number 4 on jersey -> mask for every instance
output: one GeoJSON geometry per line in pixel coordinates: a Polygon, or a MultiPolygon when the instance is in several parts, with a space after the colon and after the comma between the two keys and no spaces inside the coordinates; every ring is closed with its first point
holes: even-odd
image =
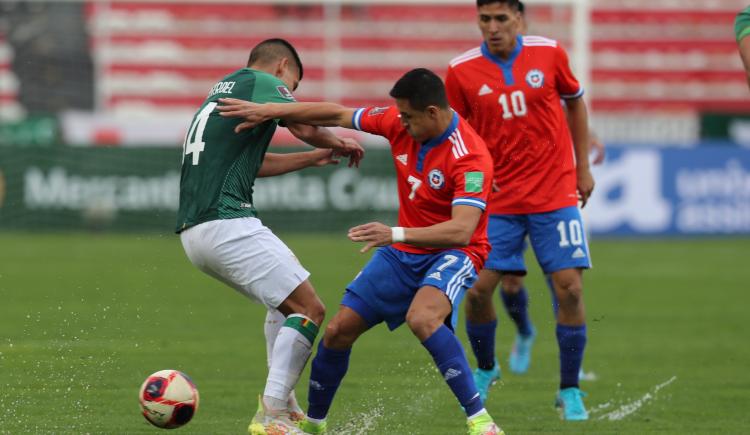
{"type": "Polygon", "coordinates": [[[204,107],[198,114],[193,122],[185,139],[184,145],[183,164],[185,155],[192,154],[192,165],[198,165],[199,161],[200,153],[204,151],[205,143],[203,140],[203,136],[209,116],[217,105],[217,102],[211,102],[204,107]]]}

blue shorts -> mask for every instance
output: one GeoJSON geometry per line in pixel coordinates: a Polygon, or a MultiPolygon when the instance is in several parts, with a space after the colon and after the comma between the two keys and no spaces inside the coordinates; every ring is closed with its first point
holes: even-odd
{"type": "Polygon", "coordinates": [[[466,253],[456,250],[448,250],[433,254],[414,254],[401,251],[389,246],[378,249],[360,273],[348,286],[341,304],[349,307],[363,317],[370,327],[385,321],[390,329],[394,330],[404,322],[406,314],[418,290],[424,286],[433,286],[444,292],[448,298],[453,308],[452,313],[446,320],[446,324],[453,329],[458,318],[458,307],[467,289],[471,287],[476,279],[477,273],[472,261],[466,253]]]}
{"type": "Polygon", "coordinates": [[[520,215],[489,215],[488,236],[492,249],[484,266],[487,269],[508,273],[527,274],[524,260],[525,240],[527,234],[537,259],[545,274],[571,268],[591,268],[591,263],[587,242],[579,207],[572,206],[548,212],[520,215]]]}

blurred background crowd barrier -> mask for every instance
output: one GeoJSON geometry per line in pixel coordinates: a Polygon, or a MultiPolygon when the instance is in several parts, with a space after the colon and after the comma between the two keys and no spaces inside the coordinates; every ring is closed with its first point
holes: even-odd
{"type": "MultiPolygon", "coordinates": [[[[443,74],[450,59],[480,43],[474,1],[413,1],[401,4],[392,1],[302,2],[0,1],[0,229],[98,229],[171,231],[176,208],[182,140],[193,113],[216,80],[245,64],[251,47],[269,37],[286,37],[300,50],[306,74],[295,96],[302,101],[330,100],[353,106],[389,104],[388,89],[402,73],[419,65],[443,74]]],[[[593,234],[637,235],[750,234],[750,96],[733,36],[734,15],[747,4],[738,0],[528,0],[529,33],[557,38],[569,51],[574,68],[586,86],[594,130],[608,146],[608,161],[596,168],[597,188],[586,215],[593,234]]],[[[278,230],[340,230],[360,221],[376,219],[394,220],[397,203],[391,163],[383,140],[352,132],[370,151],[361,170],[325,168],[259,181],[255,202],[266,224],[278,230]]],[[[273,142],[278,148],[301,145],[281,128],[273,142]]]]}

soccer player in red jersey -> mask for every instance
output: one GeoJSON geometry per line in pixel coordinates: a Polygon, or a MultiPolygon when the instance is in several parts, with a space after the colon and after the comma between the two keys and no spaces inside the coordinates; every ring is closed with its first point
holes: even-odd
{"type": "Polygon", "coordinates": [[[244,117],[247,121],[240,129],[271,119],[280,119],[307,124],[353,128],[386,137],[390,142],[396,170],[399,201],[398,226],[392,228],[376,221],[349,229],[350,240],[367,243],[361,252],[380,247],[359,275],[348,285],[339,311],[329,323],[312,364],[307,420],[301,426],[307,433],[324,433],[326,426],[325,420],[336,391],[347,371],[351,348],[359,336],[375,325],[385,322],[392,331],[405,322],[433,358],[437,367],[466,413],[469,434],[489,435],[502,433],[485,410],[461,344],[453,331],[458,315],[457,309],[466,290],[471,286],[489,251],[486,230],[487,221],[486,204],[491,189],[492,159],[484,142],[467,122],[449,107],[443,83],[437,75],[426,69],[414,69],[397,81],[390,93],[396,106],[350,109],[331,103],[300,103],[256,105],[236,100],[223,100],[227,105],[220,109],[227,116],[244,117]]]}
{"type": "MultiPolygon", "coordinates": [[[[479,366],[475,373],[476,384],[483,396],[499,374],[494,348],[496,319],[491,294],[504,277],[526,275],[523,259],[524,238],[528,235],[540,266],[551,278],[559,305],[557,335],[560,351],[561,379],[557,402],[566,420],[586,420],[588,416],[578,384],[578,376],[586,341],[585,315],[582,294],[582,270],[591,267],[578,201],[585,204],[595,185],[588,164],[588,123],[582,88],[570,70],[567,55],[556,41],[537,36],[522,36],[518,0],[477,0],[478,22],[484,38],[482,45],[455,58],[448,69],[446,85],[451,106],[467,119],[487,143],[494,160],[495,170],[489,209],[488,236],[493,247],[484,268],[467,296],[467,331],[479,366]],[[571,129],[567,125],[561,99],[566,102],[571,129]]],[[[530,347],[536,334],[527,317],[527,293],[520,288],[516,293],[500,292],[519,329],[515,347],[530,347]]]]}

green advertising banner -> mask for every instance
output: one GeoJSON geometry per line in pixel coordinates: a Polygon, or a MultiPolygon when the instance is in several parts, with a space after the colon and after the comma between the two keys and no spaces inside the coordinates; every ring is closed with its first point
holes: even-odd
{"type": "MultiPolygon", "coordinates": [[[[0,148],[0,229],[107,230],[147,230],[161,232],[173,232],[178,201],[181,153],[179,149],[138,149],[53,147],[49,148],[0,148]]],[[[259,179],[256,184],[254,201],[264,223],[276,231],[342,231],[353,225],[376,220],[395,225],[397,205],[396,185],[390,153],[382,149],[369,149],[360,169],[348,168],[343,161],[337,166],[309,169],[276,177],[259,179]]]]}

